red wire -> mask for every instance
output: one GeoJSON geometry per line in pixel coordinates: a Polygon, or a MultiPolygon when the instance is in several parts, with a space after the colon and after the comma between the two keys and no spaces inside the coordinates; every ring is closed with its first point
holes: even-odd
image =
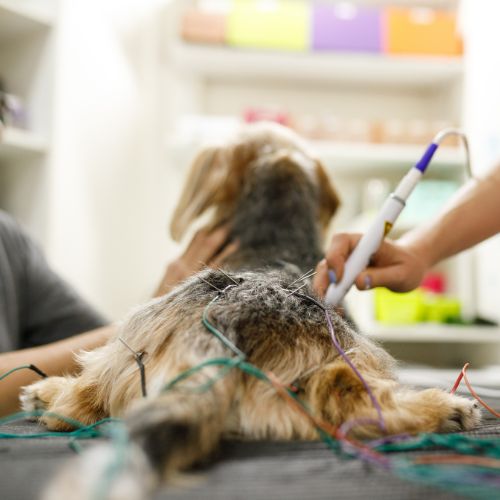
{"type": "Polygon", "coordinates": [[[454,394],[456,391],[464,375],[464,371],[469,365],[469,363],[466,363],[462,369],[453,386],[450,392],[450,394],[454,394]]]}
{"type": "Polygon", "coordinates": [[[469,363],[466,363],[462,369],[453,387],[449,393],[454,394],[460,383],[463,378],[468,389],[472,396],[485,408],[492,414],[496,417],[500,419],[500,414],[492,408],[479,397],[471,385],[467,377],[466,372],[469,366],[469,363]]]}
{"type": "Polygon", "coordinates": [[[360,453],[370,457],[386,466],[389,466],[389,460],[383,455],[364,444],[352,438],[348,438],[339,428],[334,426],[322,419],[314,416],[305,410],[287,391],[287,386],[278,379],[274,373],[268,371],[266,374],[269,380],[276,390],[279,395],[294,409],[311,421],[311,423],[325,432],[329,435],[345,443],[349,444],[360,453]]]}
{"type": "MultiPolygon", "coordinates": [[[[288,386],[284,384],[271,372],[265,373],[279,395],[294,409],[311,421],[311,423],[333,437],[344,443],[352,446],[362,455],[366,457],[370,457],[380,463],[390,466],[390,460],[382,454],[370,448],[365,444],[347,436],[340,428],[332,425],[320,418],[314,416],[308,412],[287,392],[288,386]]],[[[460,464],[474,466],[480,466],[497,469],[500,469],[500,460],[488,457],[476,456],[466,456],[458,454],[449,454],[445,455],[422,455],[413,460],[413,464],[446,465],[456,465],[460,464]]],[[[462,369],[453,387],[450,392],[454,394],[463,378],[472,396],[490,412],[497,417],[500,417],[500,413],[496,412],[480,398],[472,387],[467,377],[466,372],[470,363],[466,363],[462,369]]]]}

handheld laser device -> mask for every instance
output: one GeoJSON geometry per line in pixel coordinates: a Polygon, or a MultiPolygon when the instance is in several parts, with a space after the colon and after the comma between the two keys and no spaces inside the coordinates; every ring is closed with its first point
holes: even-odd
{"type": "Polygon", "coordinates": [[[449,135],[458,135],[462,140],[465,147],[467,158],[467,171],[471,177],[470,158],[467,138],[464,133],[459,130],[449,128],[438,133],[421,158],[410,170],[400,182],[393,193],[388,197],[370,228],[362,237],[346,262],[342,278],[337,284],[331,283],[326,294],[325,300],[328,305],[338,305],[350,289],[359,273],[367,267],[372,256],[378,249],[386,235],[390,232],[395,222],[405,206],[406,201],[424,174],[441,142],[449,135]]]}

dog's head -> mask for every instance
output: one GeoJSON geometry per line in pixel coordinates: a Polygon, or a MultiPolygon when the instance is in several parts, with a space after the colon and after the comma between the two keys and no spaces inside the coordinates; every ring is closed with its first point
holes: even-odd
{"type": "Polygon", "coordinates": [[[209,226],[213,227],[231,221],[243,191],[256,169],[261,168],[265,164],[266,168],[280,169],[286,175],[295,176],[297,183],[309,182],[313,184],[317,203],[317,217],[322,229],[326,230],[331,219],[339,205],[339,198],[328,177],[322,164],[310,153],[297,135],[287,128],[271,123],[261,123],[248,126],[232,141],[223,146],[206,147],[197,156],[192,165],[171,222],[170,230],[173,238],[178,241],[183,237],[192,222],[209,210],[213,210],[213,216],[209,226]]]}

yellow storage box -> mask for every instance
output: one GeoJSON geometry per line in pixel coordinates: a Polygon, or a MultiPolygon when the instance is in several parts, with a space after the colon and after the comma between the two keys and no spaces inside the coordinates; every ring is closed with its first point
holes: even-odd
{"type": "Polygon", "coordinates": [[[296,51],[304,51],[308,49],[310,37],[310,24],[311,10],[309,5],[301,0],[234,0],[232,8],[227,19],[227,43],[232,46],[249,48],[272,49],[296,51]]]}

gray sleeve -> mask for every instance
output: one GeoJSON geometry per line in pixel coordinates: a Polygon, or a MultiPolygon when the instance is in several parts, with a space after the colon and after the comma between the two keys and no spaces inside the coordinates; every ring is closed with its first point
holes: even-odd
{"type": "Polygon", "coordinates": [[[3,245],[9,249],[11,266],[16,276],[18,304],[18,348],[22,348],[41,345],[68,337],[103,326],[107,324],[103,317],[90,307],[66,282],[50,269],[39,247],[15,224],[9,224],[11,230],[3,245]]]}

